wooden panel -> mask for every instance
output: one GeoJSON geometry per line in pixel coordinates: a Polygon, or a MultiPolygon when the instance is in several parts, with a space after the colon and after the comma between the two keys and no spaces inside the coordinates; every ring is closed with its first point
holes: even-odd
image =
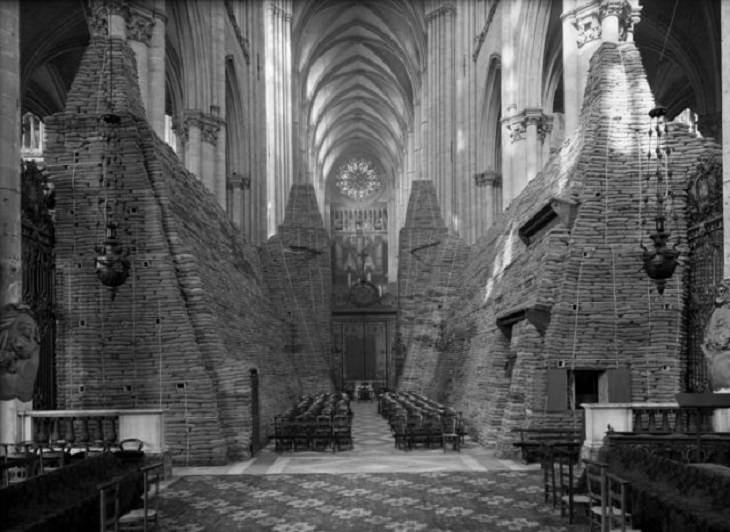
{"type": "Polygon", "coordinates": [[[608,387],[608,402],[615,403],[631,402],[631,373],[629,368],[617,368],[606,370],[606,374],[608,387]]]}
{"type": "Polygon", "coordinates": [[[567,395],[568,387],[567,370],[561,369],[548,369],[547,374],[547,411],[565,411],[568,407],[567,395]]]}
{"type": "MultiPolygon", "coordinates": [[[[364,340],[364,350],[363,354],[364,364],[364,375],[366,380],[376,380],[376,338],[371,334],[366,334],[364,340]]],[[[371,330],[367,332],[372,332],[371,330]]]]}
{"type": "Polygon", "coordinates": [[[344,367],[344,374],[345,380],[364,380],[365,374],[363,360],[363,339],[361,335],[346,335],[345,340],[344,367]]]}

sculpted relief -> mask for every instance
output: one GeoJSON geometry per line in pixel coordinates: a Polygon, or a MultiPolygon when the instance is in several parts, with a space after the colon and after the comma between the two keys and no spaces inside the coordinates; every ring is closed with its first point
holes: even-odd
{"type": "Polygon", "coordinates": [[[706,326],[702,348],[707,364],[712,392],[730,392],[730,279],[724,279],[718,287],[715,302],[715,307],[706,326]]]}
{"type": "Polygon", "coordinates": [[[28,306],[20,304],[8,304],[0,309],[0,400],[18,399],[22,401],[28,401],[32,399],[36,375],[39,363],[40,341],[40,333],[37,325],[28,306]]]}

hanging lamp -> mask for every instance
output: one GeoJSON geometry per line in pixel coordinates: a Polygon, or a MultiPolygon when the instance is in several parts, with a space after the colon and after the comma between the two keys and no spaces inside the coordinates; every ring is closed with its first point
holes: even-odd
{"type": "Polygon", "coordinates": [[[671,234],[665,227],[666,218],[665,211],[665,198],[670,195],[669,189],[672,173],[669,167],[669,158],[671,151],[667,141],[668,127],[666,121],[666,109],[662,107],[656,107],[649,112],[650,126],[648,131],[649,141],[648,160],[654,158],[656,162],[655,176],[657,181],[656,186],[656,198],[657,212],[655,218],[655,232],[649,235],[654,245],[654,249],[650,250],[642,244],[643,251],[643,267],[649,277],[655,284],[659,294],[663,294],[668,279],[672,277],[678,263],[679,251],[676,246],[669,248],[667,244],[671,234]]]}
{"type": "MultiPolygon", "coordinates": [[[[96,245],[96,254],[95,269],[97,277],[102,284],[112,288],[112,300],[115,296],[117,287],[123,285],[129,275],[130,262],[127,258],[130,251],[124,247],[117,235],[118,224],[114,219],[112,210],[110,215],[108,195],[105,190],[103,203],[104,211],[105,238],[100,245],[96,245]]],[[[108,59],[109,65],[107,96],[107,111],[100,115],[99,125],[103,132],[101,136],[104,145],[102,171],[100,182],[101,186],[106,190],[108,181],[107,168],[108,164],[109,146],[114,144],[115,133],[114,128],[121,123],[121,116],[114,111],[113,96],[113,64],[112,41],[110,32],[111,24],[111,15],[109,11],[109,22],[107,26],[108,59]]]]}

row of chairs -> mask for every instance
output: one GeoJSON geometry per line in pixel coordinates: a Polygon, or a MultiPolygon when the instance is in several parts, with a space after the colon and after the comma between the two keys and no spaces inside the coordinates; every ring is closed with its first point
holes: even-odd
{"type": "Polygon", "coordinates": [[[284,413],[274,418],[274,430],[275,450],[279,452],[287,450],[295,451],[304,450],[324,451],[330,448],[333,452],[344,449],[349,449],[353,448],[352,431],[352,412],[350,406],[349,395],[342,393],[323,393],[315,397],[307,396],[300,398],[299,402],[284,413]]]}
{"type": "Polygon", "coordinates": [[[71,442],[65,441],[59,441],[7,443],[0,443],[0,487],[13,483],[20,482],[32,477],[52,471],[79,460],[104,453],[116,453],[124,457],[137,457],[143,454],[141,450],[142,442],[137,439],[126,439],[118,442],[105,441],[95,442],[84,442],[82,446],[73,447],[71,442]]]}
{"type": "Polygon", "coordinates": [[[461,413],[457,412],[423,396],[412,392],[387,392],[380,395],[378,399],[378,412],[388,420],[397,448],[411,449],[418,446],[433,447],[442,447],[446,452],[447,444],[451,444],[454,450],[459,451],[464,440],[465,432],[461,413]]]}
{"type": "Polygon", "coordinates": [[[579,450],[572,445],[566,446],[552,444],[544,448],[541,463],[544,474],[544,488],[545,502],[549,503],[551,498],[553,507],[559,506],[562,516],[567,516],[571,524],[576,520],[576,510],[581,509],[583,514],[590,524],[590,532],[641,532],[632,527],[631,496],[631,486],[629,482],[610,472],[605,463],[584,459],[579,461],[579,450]],[[577,476],[582,466],[581,477],[577,476]]]}

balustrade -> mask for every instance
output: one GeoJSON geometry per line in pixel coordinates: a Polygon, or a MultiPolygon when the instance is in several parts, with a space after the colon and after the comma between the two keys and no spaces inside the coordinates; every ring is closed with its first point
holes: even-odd
{"type": "Polygon", "coordinates": [[[19,414],[21,425],[20,440],[41,446],[89,451],[104,451],[118,444],[121,440],[132,438],[142,441],[146,452],[160,455],[165,449],[163,411],[155,409],[138,410],[40,410],[23,412],[19,414]]]}
{"type": "Polygon", "coordinates": [[[721,432],[728,431],[716,409],[679,407],[678,403],[589,403],[583,405],[585,412],[585,426],[586,434],[583,450],[583,457],[594,457],[602,446],[607,432],[643,434],[691,434],[721,432]]]}
{"type": "Polygon", "coordinates": [[[684,433],[713,432],[713,409],[651,406],[633,405],[632,410],[632,423],[631,432],[638,433],[684,433]]]}

